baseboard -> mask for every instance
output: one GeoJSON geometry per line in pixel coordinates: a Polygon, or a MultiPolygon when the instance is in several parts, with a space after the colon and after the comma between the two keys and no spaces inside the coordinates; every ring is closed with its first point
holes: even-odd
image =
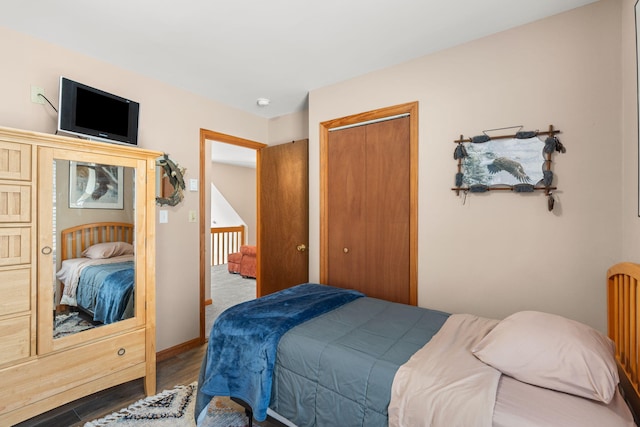
{"type": "Polygon", "coordinates": [[[160,351],[156,353],[156,362],[162,361],[178,355],[200,346],[201,345],[199,337],[173,347],[160,351]]]}
{"type": "Polygon", "coordinates": [[[204,305],[205,303],[205,307],[207,305],[211,305],[212,303],[212,299],[206,299],[204,305]]]}

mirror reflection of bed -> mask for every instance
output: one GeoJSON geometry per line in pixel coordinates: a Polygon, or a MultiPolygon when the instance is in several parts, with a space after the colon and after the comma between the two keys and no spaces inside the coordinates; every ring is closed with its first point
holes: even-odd
{"type": "Polygon", "coordinates": [[[54,275],[53,279],[53,337],[60,338],[134,316],[134,264],[135,200],[136,168],[132,167],[98,163],[91,163],[54,158],[51,181],[53,185],[53,203],[52,232],[55,237],[52,258],[54,275]],[[106,181],[100,177],[106,174],[111,178],[106,181]]]}
{"type": "Polygon", "coordinates": [[[134,316],[134,274],[133,224],[114,222],[100,222],[81,225],[62,230],[60,234],[61,244],[61,264],[56,274],[60,284],[56,294],[58,303],[54,320],[54,337],[60,337],[102,325],[117,322],[134,316]]]}

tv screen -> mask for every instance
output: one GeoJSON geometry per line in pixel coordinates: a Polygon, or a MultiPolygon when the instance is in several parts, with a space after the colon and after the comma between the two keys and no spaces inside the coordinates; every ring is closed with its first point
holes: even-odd
{"type": "Polygon", "coordinates": [[[138,103],[121,97],[80,83],[61,76],[60,87],[58,121],[58,130],[92,139],[131,145],[137,145],[139,107],[138,103]]]}

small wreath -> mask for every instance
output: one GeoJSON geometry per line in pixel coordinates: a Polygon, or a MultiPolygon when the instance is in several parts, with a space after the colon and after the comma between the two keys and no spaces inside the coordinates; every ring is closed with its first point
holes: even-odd
{"type": "Polygon", "coordinates": [[[175,206],[183,200],[183,190],[185,189],[184,174],[187,170],[184,168],[179,166],[169,158],[169,155],[165,153],[161,158],[156,161],[156,165],[162,167],[163,171],[163,177],[161,178],[167,177],[174,190],[170,196],[166,198],[160,197],[156,197],[156,203],[160,206],[166,205],[175,206]]]}

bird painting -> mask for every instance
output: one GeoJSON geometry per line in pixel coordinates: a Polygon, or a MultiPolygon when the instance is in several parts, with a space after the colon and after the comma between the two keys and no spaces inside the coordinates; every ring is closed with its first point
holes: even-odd
{"type": "Polygon", "coordinates": [[[501,171],[505,171],[514,177],[520,182],[525,183],[529,183],[531,180],[520,163],[514,160],[504,157],[497,157],[491,163],[487,165],[487,168],[491,174],[495,174],[501,171]]]}
{"type": "Polygon", "coordinates": [[[119,189],[118,182],[118,178],[110,166],[93,164],[78,164],[75,169],[76,175],[76,182],[77,188],[81,193],[74,203],[76,207],[82,207],[86,205],[86,202],[91,201],[97,202],[110,192],[112,196],[116,197],[119,189]]]}
{"type": "Polygon", "coordinates": [[[94,189],[94,190],[91,194],[91,198],[94,200],[99,200],[103,196],[109,191],[113,191],[117,192],[118,188],[117,178],[111,173],[107,167],[100,165],[95,165],[95,179],[96,183],[94,189]]]}

